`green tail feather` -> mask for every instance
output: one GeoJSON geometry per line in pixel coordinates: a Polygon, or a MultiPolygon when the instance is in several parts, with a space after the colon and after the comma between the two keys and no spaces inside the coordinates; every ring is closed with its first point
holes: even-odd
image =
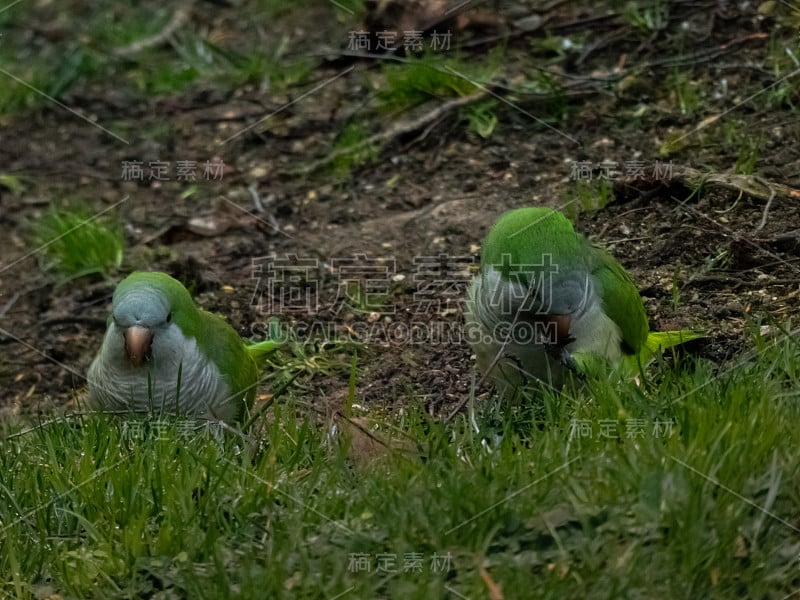
{"type": "Polygon", "coordinates": [[[273,352],[283,344],[286,340],[286,336],[282,329],[278,320],[274,317],[269,319],[269,339],[265,341],[253,344],[247,345],[246,349],[256,362],[259,367],[263,366],[266,360],[267,355],[273,352]]]}
{"type": "Polygon", "coordinates": [[[705,337],[704,333],[688,330],[677,330],[679,331],[657,332],[649,332],[647,337],[639,353],[635,355],[624,357],[622,361],[626,370],[633,374],[637,374],[656,358],[655,357],[668,349],[693,340],[705,337]]]}
{"type": "Polygon", "coordinates": [[[617,365],[613,364],[606,358],[587,352],[573,352],[571,356],[577,367],[578,371],[586,375],[607,376],[609,372],[618,368],[624,377],[635,377],[655,359],[657,355],[672,347],[697,339],[705,337],[703,333],[687,330],[665,332],[650,332],[638,354],[628,355],[623,355],[617,365]]]}
{"type": "Polygon", "coordinates": [[[247,350],[259,366],[264,362],[266,356],[278,348],[282,343],[271,340],[266,341],[246,346],[247,350]]]}
{"type": "Polygon", "coordinates": [[[689,330],[678,330],[680,331],[657,332],[649,332],[644,345],[646,350],[651,354],[660,353],[672,347],[697,339],[705,337],[703,333],[689,330]]]}
{"type": "Polygon", "coordinates": [[[706,336],[698,331],[693,331],[689,329],[683,329],[678,331],[652,331],[648,334],[643,346],[639,354],[630,357],[631,366],[638,372],[652,362],[658,354],[675,347],[706,336]]]}

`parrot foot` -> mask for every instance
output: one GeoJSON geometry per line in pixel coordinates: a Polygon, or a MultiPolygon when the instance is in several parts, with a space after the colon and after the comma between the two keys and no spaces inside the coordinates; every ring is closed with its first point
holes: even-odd
{"type": "Polygon", "coordinates": [[[555,354],[558,359],[573,375],[575,377],[582,380],[585,379],[585,374],[582,372],[578,363],[569,351],[566,348],[562,347],[555,350],[555,354]]]}
{"type": "Polygon", "coordinates": [[[508,353],[504,354],[504,358],[514,363],[514,367],[517,371],[522,380],[521,385],[524,386],[528,384],[532,376],[526,371],[521,360],[518,356],[508,353]]]}

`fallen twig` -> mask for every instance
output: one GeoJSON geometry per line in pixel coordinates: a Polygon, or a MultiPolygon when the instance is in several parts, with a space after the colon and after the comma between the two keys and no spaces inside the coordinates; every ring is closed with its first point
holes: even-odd
{"type": "Polygon", "coordinates": [[[708,173],[686,166],[674,165],[670,174],[666,172],[664,177],[645,178],[637,177],[628,177],[621,180],[624,185],[635,187],[638,181],[659,181],[665,185],[669,186],[671,182],[677,182],[691,189],[698,189],[709,186],[715,186],[766,201],[761,221],[755,229],[756,233],[765,227],[773,200],[777,197],[800,200],[800,190],[777,182],[769,181],[762,177],[755,175],[749,175],[725,173],[708,173]]]}
{"type": "Polygon", "coordinates": [[[673,167],[672,179],[692,188],[714,185],[730,190],[744,193],[756,198],[768,201],[772,200],[775,196],[800,200],[800,190],[779,183],[768,181],[761,177],[754,175],[749,175],[722,173],[705,173],[690,167],[682,166],[673,167]]]}
{"type": "Polygon", "coordinates": [[[0,309],[0,318],[2,318],[14,305],[20,297],[20,293],[16,292],[0,309]]]}
{"type": "Polygon", "coordinates": [[[310,173],[330,164],[337,159],[375,145],[384,145],[398,137],[424,128],[441,118],[453,110],[469,104],[486,96],[486,92],[481,90],[468,95],[452,99],[440,104],[430,111],[418,117],[406,120],[398,121],[388,128],[363,140],[356,144],[347,147],[335,149],[325,157],[301,168],[301,173],[310,173]]]}
{"type": "MultiPolygon", "coordinates": [[[[715,226],[723,231],[733,239],[744,243],[772,258],[778,263],[785,265],[791,270],[796,273],[800,273],[800,270],[789,261],[774,253],[768,250],[758,243],[736,231],[735,231],[691,206],[683,204],[686,209],[702,218],[707,220],[715,226]]],[[[674,200],[681,202],[681,200],[673,196],[674,200]]]]}
{"type": "MultiPolygon", "coordinates": [[[[770,196],[764,208],[761,221],[759,225],[755,229],[756,232],[760,231],[766,224],[766,223],[771,205],[776,194],[775,190],[770,186],[770,196]]],[[[759,180],[765,182],[769,187],[769,183],[759,177],[759,180]]]]}
{"type": "Polygon", "coordinates": [[[187,2],[177,8],[162,30],[155,34],[117,48],[113,52],[114,55],[122,58],[127,58],[137,54],[143,50],[160,45],[166,42],[174,32],[184,25],[188,21],[191,11],[193,3],[187,2]]]}
{"type": "Polygon", "coordinates": [[[680,167],[674,172],[672,177],[691,188],[697,188],[709,185],[715,185],[730,190],[747,194],[752,197],[762,199],[766,201],[761,221],[754,231],[758,232],[765,227],[768,217],[769,211],[776,196],[793,199],[800,200],[800,190],[778,183],[768,181],[760,176],[722,173],[704,173],[689,167],[680,167]]]}

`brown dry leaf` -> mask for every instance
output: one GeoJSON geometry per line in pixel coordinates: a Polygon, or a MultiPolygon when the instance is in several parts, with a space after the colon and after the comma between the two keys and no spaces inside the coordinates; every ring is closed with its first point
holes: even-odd
{"type": "Polygon", "coordinates": [[[165,245],[173,245],[200,237],[213,237],[223,234],[236,223],[232,218],[218,213],[213,215],[197,216],[179,221],[175,219],[155,235],[153,239],[156,239],[165,245]]]}
{"type": "Polygon", "coordinates": [[[416,446],[409,440],[394,436],[376,420],[365,417],[346,417],[340,413],[335,413],[334,420],[340,438],[344,443],[348,443],[348,457],[357,468],[368,468],[388,458],[399,456],[414,458],[419,455],[416,446]]]}
{"type": "Polygon", "coordinates": [[[366,4],[367,12],[365,19],[365,28],[372,32],[394,32],[394,47],[403,46],[405,32],[424,32],[438,27],[442,30],[462,30],[472,28],[491,28],[503,26],[505,19],[493,11],[471,8],[468,3],[456,7],[444,0],[368,0],[366,4]]]}
{"type": "Polygon", "coordinates": [[[569,565],[560,561],[559,563],[549,563],[546,567],[548,571],[554,571],[562,579],[568,574],[569,570],[569,565]]]}
{"type": "Polygon", "coordinates": [[[209,237],[219,235],[225,232],[232,224],[229,220],[220,218],[216,215],[209,215],[207,216],[199,216],[190,218],[186,223],[186,229],[200,236],[209,237]]]}
{"type": "Polygon", "coordinates": [[[291,591],[297,584],[301,583],[303,579],[303,575],[300,571],[296,571],[293,575],[284,581],[283,585],[286,590],[291,591]]]}
{"type": "Polygon", "coordinates": [[[746,541],[740,533],[736,538],[735,543],[735,547],[734,556],[737,558],[746,558],[749,556],[748,545],[746,541]]]}
{"type": "Polygon", "coordinates": [[[488,571],[483,564],[480,564],[479,569],[480,575],[488,588],[490,600],[503,600],[504,598],[502,590],[502,585],[493,581],[488,571]]]}

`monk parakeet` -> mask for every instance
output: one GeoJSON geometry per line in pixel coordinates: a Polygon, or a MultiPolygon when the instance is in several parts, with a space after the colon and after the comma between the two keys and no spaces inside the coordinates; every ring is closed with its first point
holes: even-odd
{"type": "Polygon", "coordinates": [[[197,308],[187,290],[179,281],[162,272],[134,272],[120,283],[115,290],[107,329],[100,351],[88,370],[89,402],[93,408],[116,412],[152,412],[212,419],[233,422],[242,418],[245,408],[252,405],[259,379],[259,364],[278,344],[271,340],[247,346],[235,330],[220,317],[197,308]]]}
{"type": "Polygon", "coordinates": [[[575,230],[564,215],[547,207],[516,209],[503,214],[491,230],[483,244],[480,271],[468,287],[465,316],[467,338],[476,353],[478,368],[506,394],[530,381],[540,380],[556,388],[562,386],[569,370],[580,372],[605,364],[620,364],[634,376],[659,351],[702,336],[692,331],[650,332],[643,303],[635,285],[621,265],[607,252],[594,246],[575,230]]]}

